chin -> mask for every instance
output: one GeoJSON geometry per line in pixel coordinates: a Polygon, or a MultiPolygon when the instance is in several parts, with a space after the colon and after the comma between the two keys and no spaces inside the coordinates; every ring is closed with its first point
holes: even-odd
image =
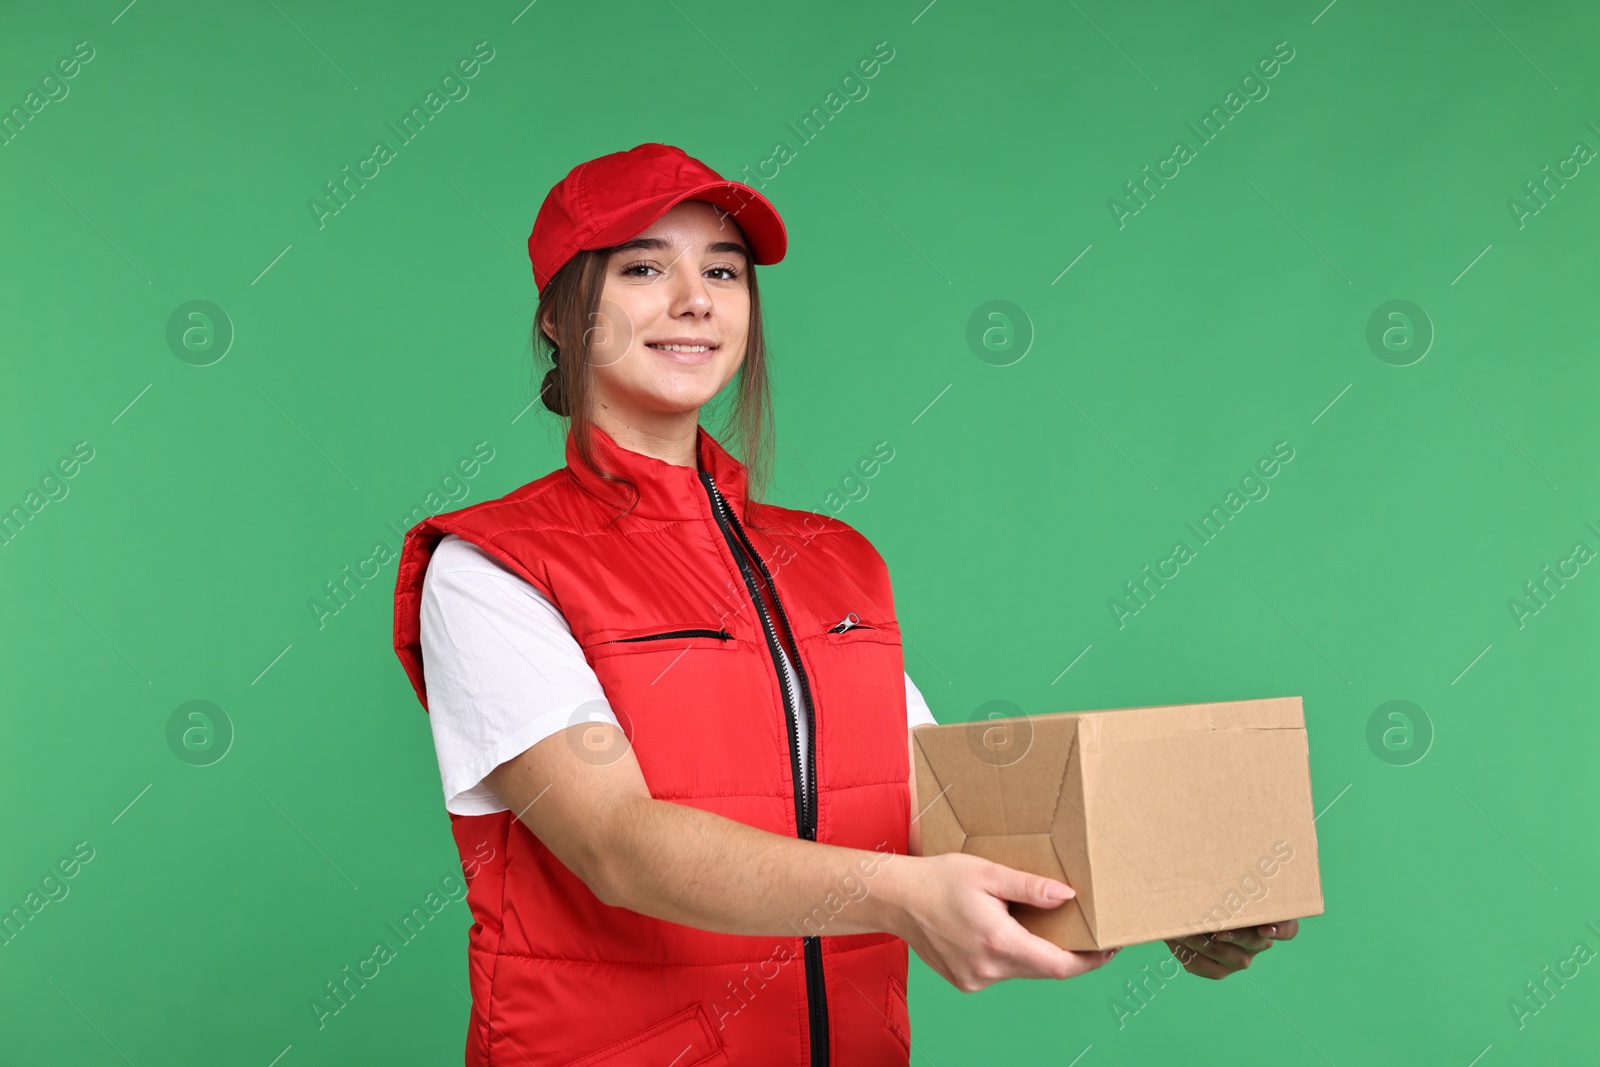
{"type": "Polygon", "coordinates": [[[699,391],[694,392],[653,397],[654,405],[658,411],[665,413],[681,413],[701,408],[711,401],[715,394],[708,395],[699,391]]]}
{"type": "Polygon", "coordinates": [[[698,374],[677,376],[671,380],[655,382],[647,392],[662,404],[682,408],[703,405],[716,396],[731,379],[721,375],[698,374]]]}
{"type": "Polygon", "coordinates": [[[679,413],[701,407],[715,396],[715,392],[699,387],[687,387],[679,389],[647,388],[631,391],[627,396],[626,405],[641,411],[649,411],[661,414],[679,413]]]}

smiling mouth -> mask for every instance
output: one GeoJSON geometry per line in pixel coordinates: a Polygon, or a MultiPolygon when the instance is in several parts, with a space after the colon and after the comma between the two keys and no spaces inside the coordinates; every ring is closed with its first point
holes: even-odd
{"type": "Polygon", "coordinates": [[[714,345],[694,345],[647,343],[647,347],[659,351],[686,354],[701,354],[713,351],[720,346],[714,345]]]}

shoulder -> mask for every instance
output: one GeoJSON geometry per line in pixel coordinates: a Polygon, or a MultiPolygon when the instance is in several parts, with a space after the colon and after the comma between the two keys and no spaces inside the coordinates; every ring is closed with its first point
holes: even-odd
{"type": "MultiPolygon", "coordinates": [[[[526,557],[542,535],[580,533],[594,525],[593,503],[581,489],[564,466],[501,496],[427,519],[418,526],[432,531],[435,537],[454,535],[478,548],[485,558],[466,564],[480,567],[487,562],[526,557]]],[[[465,551],[458,547],[455,554],[459,561],[465,551]]],[[[521,573],[515,566],[511,573],[521,573]]]]}
{"type": "Polygon", "coordinates": [[[538,588],[482,547],[455,534],[446,534],[437,544],[427,564],[423,580],[422,596],[424,603],[435,606],[471,601],[480,606],[492,604],[507,606],[528,601],[551,603],[538,588]]]}
{"type": "Polygon", "coordinates": [[[435,521],[440,527],[452,531],[478,529],[536,528],[560,524],[564,510],[563,499],[574,486],[565,467],[550,472],[499,497],[436,516],[435,521]]]}
{"type": "Polygon", "coordinates": [[[796,509],[770,503],[751,501],[747,504],[748,514],[755,520],[768,527],[790,529],[803,529],[827,536],[863,537],[853,527],[837,518],[821,512],[796,509]]]}
{"type": "Polygon", "coordinates": [[[433,581],[455,575],[485,575],[512,574],[506,566],[478,545],[451,532],[443,536],[436,546],[428,564],[426,580],[433,581]]]}
{"type": "Polygon", "coordinates": [[[748,512],[764,527],[786,538],[796,538],[803,544],[817,544],[831,547],[842,552],[857,552],[881,559],[876,549],[865,535],[840,519],[820,512],[798,510],[776,505],[751,502],[748,512]]]}

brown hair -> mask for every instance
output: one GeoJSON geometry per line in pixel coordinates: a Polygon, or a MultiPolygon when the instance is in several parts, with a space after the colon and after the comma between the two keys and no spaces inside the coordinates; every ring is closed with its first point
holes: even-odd
{"type": "MultiPolygon", "coordinates": [[[[627,514],[638,502],[638,487],[620,475],[601,469],[595,459],[590,412],[592,374],[589,369],[588,345],[596,332],[614,327],[599,308],[611,249],[580,251],[548,280],[539,298],[533,317],[532,340],[536,356],[535,373],[545,360],[550,364],[537,388],[539,397],[548,410],[568,420],[581,461],[606,481],[628,486],[634,500],[615,517],[627,514]],[[544,331],[546,314],[553,320],[554,334],[544,331]]],[[[721,421],[732,430],[738,446],[732,449],[747,469],[747,502],[760,502],[770,473],[772,424],[767,357],[755,268],[751,263],[745,272],[750,298],[750,319],[744,359],[735,377],[731,409],[721,421]]],[[[721,431],[712,435],[725,444],[721,431]]]]}

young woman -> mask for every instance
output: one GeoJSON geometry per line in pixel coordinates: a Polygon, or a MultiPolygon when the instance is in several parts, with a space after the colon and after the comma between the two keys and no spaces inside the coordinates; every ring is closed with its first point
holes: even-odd
{"type": "MultiPolygon", "coordinates": [[[[964,992],[1011,977],[1072,977],[1103,965],[1115,952],[1070,953],[1026,932],[1008,913],[1008,900],[1053,908],[1074,894],[1068,885],[963,854],[919,856],[908,727],[935,721],[905,670],[887,567],[868,541],[841,521],[760,502],[768,445],[767,364],[754,266],[782,260],[787,233],[770,202],[669,145],[647,144],[580,164],[546,196],[528,244],[540,297],[534,340],[553,360],[540,391],[546,407],[569,420],[565,466],[498,499],[425,520],[408,533],[398,573],[395,646],[430,717],[453,831],[471,887],[469,1064],[907,1064],[906,946],[964,992]],[[705,430],[699,411],[731,383],[743,464],[705,430]]],[[[1173,948],[1194,972],[1219,977],[1271,943],[1255,930],[1173,948]]]]}

